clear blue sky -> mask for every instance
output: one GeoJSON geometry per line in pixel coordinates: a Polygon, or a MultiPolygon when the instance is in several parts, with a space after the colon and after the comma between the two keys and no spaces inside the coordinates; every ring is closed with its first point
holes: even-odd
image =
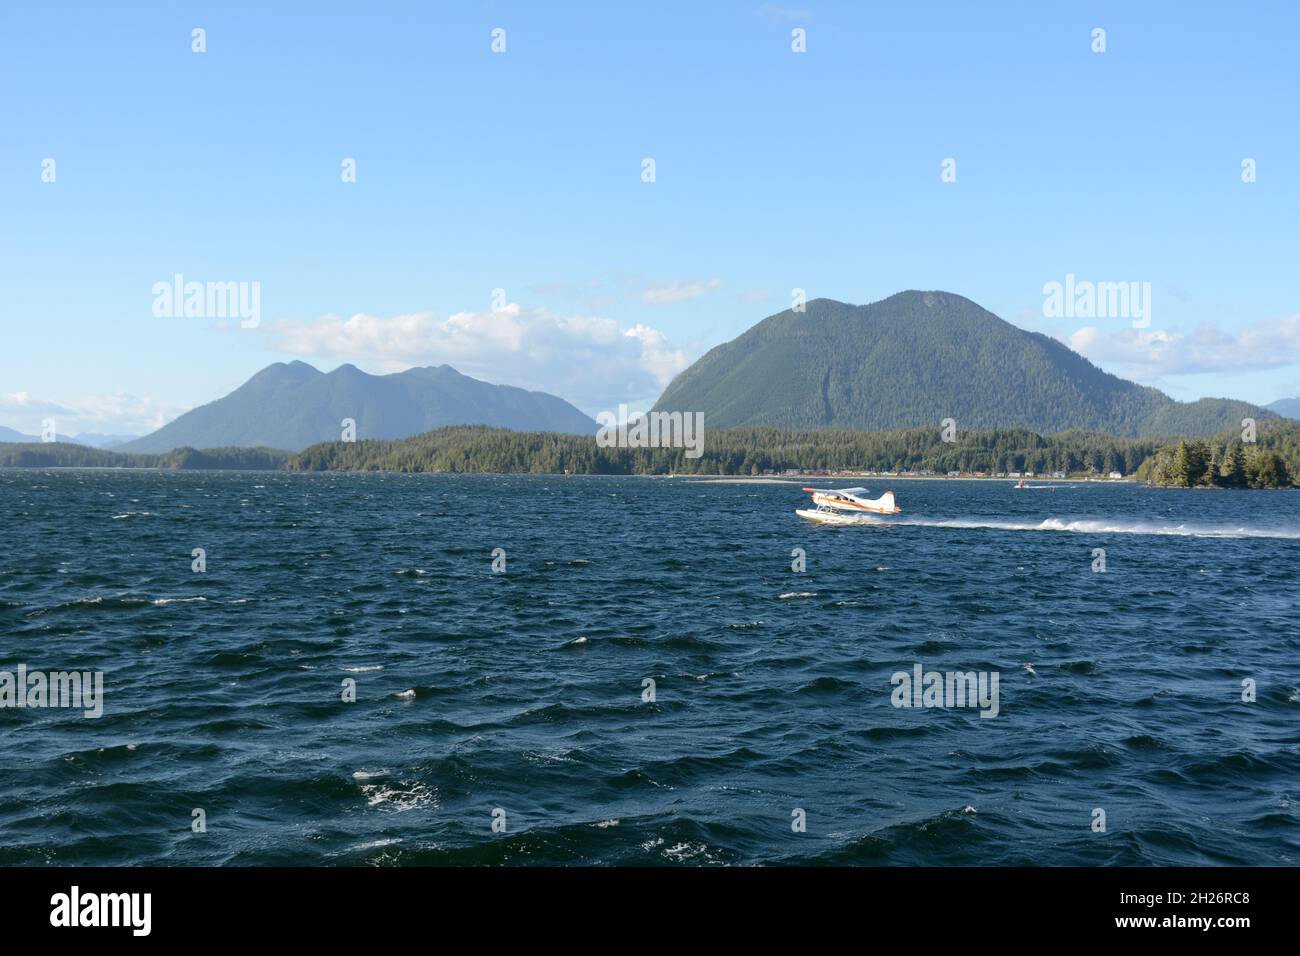
{"type": "Polygon", "coordinates": [[[645,402],[682,363],[789,305],[790,290],[863,303],[909,288],[957,291],[1016,324],[1076,342],[1103,367],[1154,384],[1180,399],[1223,394],[1263,403],[1300,392],[1300,70],[1294,50],[1300,14],[1296,3],[788,3],[118,3],[5,4],[0,15],[0,322],[0,424],[32,430],[48,408],[70,419],[63,432],[135,430],[226,393],[271,361],[302,358],[326,370],[348,360],[371,372],[445,361],[479,377],[554,391],[592,413],[617,401],[645,402]],[[263,300],[259,329],[152,315],[152,285],[177,273],[198,281],[259,281],[263,300]],[[1150,281],[1153,323],[1136,338],[1124,320],[1044,319],[1042,286],[1069,273],[1090,281],[1150,281]],[[207,53],[191,53],[192,28],[206,29],[207,53]],[[807,30],[807,53],[790,51],[793,28],[807,30]],[[340,181],[343,158],[357,160],[357,183],[340,181]],[[1244,157],[1256,159],[1258,182],[1240,181],[1244,157]],[[944,158],[957,160],[957,182],[939,181],[944,158]],[[1092,53],[1092,28],[1106,29],[1106,53],[1092,53]],[[492,53],[490,32],[506,30],[506,53],[492,53]],[[490,313],[493,289],[505,289],[506,312],[490,313]],[[656,160],[656,182],[641,182],[644,157],[656,160]],[[41,182],[43,159],[56,160],[56,182],[41,182]]]}

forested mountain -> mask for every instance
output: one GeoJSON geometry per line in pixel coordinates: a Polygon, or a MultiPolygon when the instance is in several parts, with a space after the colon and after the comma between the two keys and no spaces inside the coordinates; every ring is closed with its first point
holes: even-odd
{"type": "Polygon", "coordinates": [[[1051,337],[1017,328],[965,298],[950,293],[910,291],[861,307],[824,299],[809,301],[803,314],[788,310],[763,320],[736,339],[714,348],[675,378],[655,406],[656,410],[702,412],[707,426],[717,429],[755,424],[791,428],[840,428],[878,431],[937,425],[951,417],[961,429],[1024,428],[1046,433],[1077,429],[1134,437],[1210,435],[1238,424],[1243,417],[1274,418],[1274,413],[1247,403],[1215,398],[1180,404],[1159,391],[1108,374],[1051,337]]]}
{"type": "Polygon", "coordinates": [[[187,412],[155,432],[117,447],[122,452],[164,452],[174,448],[265,447],[299,450],[317,442],[340,438],[343,419],[355,420],[356,438],[399,439],[451,424],[483,424],[508,428],[594,435],[599,426],[571,404],[555,396],[508,386],[494,385],[465,376],[449,366],[415,368],[385,376],[369,375],[348,363],[326,374],[301,361],[271,364],[227,396],[187,412]]]}

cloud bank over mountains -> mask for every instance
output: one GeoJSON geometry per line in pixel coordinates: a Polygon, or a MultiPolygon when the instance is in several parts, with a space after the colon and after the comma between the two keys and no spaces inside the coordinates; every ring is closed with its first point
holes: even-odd
{"type": "MultiPolygon", "coordinates": [[[[458,311],[444,316],[429,310],[385,316],[366,311],[347,316],[328,313],[311,319],[270,321],[258,330],[261,345],[285,358],[300,358],[323,365],[351,363],[378,374],[446,363],[476,379],[559,395],[590,415],[626,404],[649,407],[677,375],[714,344],[707,336],[674,342],[653,317],[716,294],[725,283],[719,277],[656,279],[620,274],[531,288],[542,304],[501,303],[496,309],[458,311]],[[622,321],[600,314],[618,302],[642,305],[637,321],[622,321]]],[[[1163,387],[1182,376],[1274,370],[1300,365],[1300,312],[1227,329],[1205,320],[1189,330],[1175,325],[1134,329],[1128,322],[1095,322],[1065,333],[1037,326],[1108,371],[1134,381],[1163,387]]],[[[38,435],[45,419],[55,418],[59,434],[97,433],[146,435],[186,411],[186,407],[123,391],[55,400],[24,390],[0,395],[0,424],[38,435]]],[[[741,289],[725,298],[745,311],[777,312],[782,306],[768,289],[741,289]]]]}
{"type": "Polygon", "coordinates": [[[1233,331],[1220,328],[1208,322],[1201,322],[1189,333],[1176,328],[1154,328],[1136,329],[1129,326],[1109,329],[1092,325],[1082,327],[1063,340],[1069,347],[1114,373],[1140,382],[1149,383],[1168,376],[1189,375],[1210,372],[1237,372],[1289,366],[1300,362],[1300,312],[1279,319],[1259,321],[1233,331]]]}
{"type": "Polygon", "coordinates": [[[40,435],[44,420],[54,419],[56,433],[66,436],[85,433],[143,434],[154,430],[184,411],[181,407],[120,391],[108,395],[83,397],[57,401],[37,396],[25,391],[0,394],[0,422],[27,434],[40,435]]]}
{"type": "Polygon", "coordinates": [[[416,366],[449,364],[464,374],[501,384],[556,393],[589,412],[657,396],[674,376],[688,365],[691,357],[671,343],[661,331],[641,323],[625,326],[612,319],[586,315],[567,315],[511,303],[495,311],[461,311],[441,319],[431,311],[384,317],[362,312],[347,318],[328,314],[313,320],[273,322],[269,329],[276,350],[291,356],[353,362],[376,371],[393,372],[416,366]]]}

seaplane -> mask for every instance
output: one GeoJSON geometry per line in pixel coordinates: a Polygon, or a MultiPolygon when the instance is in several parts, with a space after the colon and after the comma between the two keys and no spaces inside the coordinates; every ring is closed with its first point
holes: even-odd
{"type": "Polygon", "coordinates": [[[812,503],[818,507],[811,509],[797,509],[795,514],[807,519],[820,522],[848,524],[857,523],[859,517],[866,515],[891,515],[900,513],[901,509],[896,505],[893,492],[889,490],[875,500],[864,497],[868,492],[867,488],[856,487],[847,489],[826,489],[804,488],[812,497],[812,503]]]}

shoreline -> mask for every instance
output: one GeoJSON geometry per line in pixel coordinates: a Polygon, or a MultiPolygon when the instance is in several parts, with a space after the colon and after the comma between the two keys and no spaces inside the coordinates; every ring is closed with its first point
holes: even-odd
{"type": "MultiPolygon", "coordinates": [[[[620,476],[605,472],[566,473],[555,471],[405,471],[374,468],[170,468],[155,466],[128,467],[105,464],[0,464],[0,475],[10,472],[154,472],[163,475],[292,475],[428,475],[443,477],[544,477],[548,479],[619,479],[678,480],[707,485],[806,485],[815,482],[868,481],[877,485],[899,481],[989,481],[1014,484],[1021,479],[968,475],[871,475],[867,473],[849,473],[845,475],[713,475],[705,472],[682,475],[647,475],[638,472],[620,476]]],[[[1025,479],[1044,483],[1028,485],[1027,490],[1045,490],[1083,485],[1119,486],[1123,488],[1146,488],[1187,492],[1283,492],[1300,489],[1300,485],[1280,485],[1275,488],[1228,488],[1222,485],[1167,485],[1125,477],[1121,479],[1094,479],[1090,477],[1066,477],[1066,479],[1025,479]]]]}
{"type": "MultiPolygon", "coordinates": [[[[960,476],[936,475],[900,475],[884,476],[868,473],[844,473],[832,475],[806,475],[801,477],[785,476],[708,476],[686,475],[647,475],[639,477],[696,479],[702,478],[719,483],[751,483],[770,482],[792,484],[802,484],[809,481],[827,481],[868,480],[876,482],[887,481],[943,481],[1016,482],[1022,479],[1014,478],[966,475],[960,476]]],[[[1033,478],[1024,480],[1031,482],[1063,482],[1071,484],[1135,485],[1146,484],[1131,478],[1113,479],[1079,478],[1033,478]]]]}
{"type": "MultiPolygon", "coordinates": [[[[0,472],[81,471],[125,473],[148,472],[172,474],[232,473],[245,474],[350,474],[472,476],[497,477],[522,476],[564,478],[636,478],[660,480],[681,480],[702,483],[802,485],[812,481],[943,481],[1016,482],[1021,479],[988,476],[908,475],[881,475],[869,473],[843,473],[832,475],[775,476],[723,475],[706,473],[664,474],[631,473],[625,474],[597,473],[453,471],[421,471],[390,469],[333,469],[189,468],[146,466],[137,467],[93,465],[0,465],[0,472]]],[[[1073,484],[1126,485],[1145,484],[1130,478],[1116,479],[1078,478],[1048,479],[1027,479],[1027,481],[1062,482],[1073,484]]]]}

